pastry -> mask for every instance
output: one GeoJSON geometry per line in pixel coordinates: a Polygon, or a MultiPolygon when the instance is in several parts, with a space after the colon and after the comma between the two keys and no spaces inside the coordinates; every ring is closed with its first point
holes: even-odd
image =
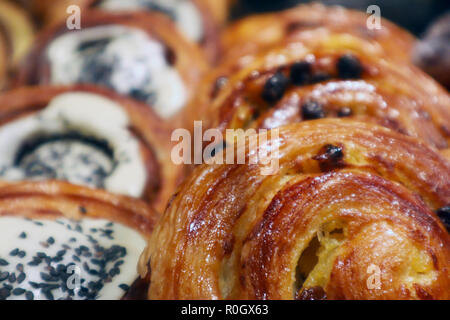
{"type": "MultiPolygon", "coordinates": [[[[260,133],[258,144],[251,148],[250,141],[244,145],[246,163],[206,164],[198,166],[177,192],[156,226],[140,264],[140,274],[152,277],[148,298],[155,299],[392,299],[449,299],[450,289],[449,264],[450,258],[450,236],[444,225],[448,218],[448,205],[450,201],[450,162],[424,143],[380,126],[344,119],[322,119],[294,124],[271,130],[265,140],[260,133]],[[269,174],[263,170],[268,164],[264,161],[250,162],[251,156],[262,151],[268,152],[271,161],[278,160],[278,166],[269,174]]],[[[216,157],[225,156],[219,152],[216,157]]]]}
{"type": "Polygon", "coordinates": [[[92,10],[83,15],[83,26],[81,30],[68,30],[65,22],[49,28],[41,33],[30,55],[21,68],[15,80],[15,86],[42,84],[67,85],[79,83],[88,83],[110,88],[121,94],[146,103],[153,108],[156,114],[163,119],[173,118],[179,114],[194,92],[202,74],[206,69],[206,64],[200,50],[177,33],[169,20],[161,14],[124,13],[116,15],[92,10]]]}
{"type": "Polygon", "coordinates": [[[69,15],[66,11],[69,6],[75,4],[80,7],[82,15],[88,10],[93,8],[105,11],[118,13],[128,11],[155,12],[159,12],[164,14],[172,20],[177,26],[179,31],[189,40],[200,45],[204,50],[210,60],[215,62],[220,52],[219,41],[219,32],[227,17],[229,2],[228,0],[129,0],[125,1],[119,0],[83,0],[75,2],[66,0],[39,0],[34,2],[34,5],[44,18],[47,24],[65,20],[69,15]]]}
{"type": "Polygon", "coordinates": [[[27,53],[31,46],[34,35],[33,25],[25,11],[11,1],[1,0],[0,3],[0,89],[6,86],[7,81],[7,77],[17,65],[22,57],[27,53]]]}
{"type": "Polygon", "coordinates": [[[300,42],[295,42],[262,51],[252,57],[253,61],[241,68],[229,69],[223,73],[224,69],[220,67],[208,75],[191,107],[195,118],[202,118],[210,127],[224,130],[228,128],[272,128],[295,122],[328,117],[349,117],[372,122],[421,139],[433,146],[440,149],[448,148],[450,140],[450,98],[446,90],[420,70],[409,63],[397,62],[384,55],[364,39],[353,37],[349,38],[347,33],[332,33],[300,42]]]}
{"type": "Polygon", "coordinates": [[[94,190],[59,181],[48,182],[25,182],[14,184],[0,183],[0,234],[2,238],[2,245],[0,249],[0,299],[39,300],[68,299],[145,299],[145,282],[139,278],[136,269],[137,262],[158,216],[146,203],[132,198],[110,194],[100,190],[94,190]]]}
{"type": "Polygon", "coordinates": [[[183,175],[183,168],[174,164],[170,158],[170,131],[160,123],[158,119],[146,105],[118,95],[105,89],[83,85],[68,87],[32,87],[17,89],[0,96],[0,168],[0,180],[13,181],[58,179],[96,189],[104,189],[110,192],[143,199],[153,204],[156,209],[163,210],[168,199],[183,175]]]}

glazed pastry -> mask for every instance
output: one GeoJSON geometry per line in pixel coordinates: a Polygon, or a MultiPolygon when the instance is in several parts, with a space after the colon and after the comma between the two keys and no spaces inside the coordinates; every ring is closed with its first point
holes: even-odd
{"type": "Polygon", "coordinates": [[[405,134],[420,138],[432,146],[443,149],[448,147],[450,140],[450,98],[446,90],[425,74],[411,64],[397,62],[376,53],[377,49],[364,40],[345,33],[331,33],[328,35],[277,47],[259,53],[253,57],[253,61],[244,67],[225,74],[220,74],[224,69],[220,67],[208,76],[192,106],[197,118],[203,117],[210,127],[222,129],[231,128],[272,128],[291,123],[327,117],[350,117],[379,124],[405,134]]]}
{"type": "Polygon", "coordinates": [[[13,70],[23,56],[27,53],[31,46],[34,35],[33,26],[26,12],[12,2],[5,0],[0,0],[0,89],[6,85],[6,75],[13,70]]]}
{"type": "Polygon", "coordinates": [[[228,0],[129,0],[125,1],[119,0],[83,0],[75,2],[66,0],[40,0],[35,2],[36,9],[43,13],[47,22],[53,23],[66,19],[69,15],[66,11],[68,6],[75,4],[79,6],[82,12],[91,8],[112,12],[138,11],[159,12],[164,14],[175,22],[179,30],[187,39],[200,45],[205,51],[212,62],[217,59],[219,52],[219,32],[226,19],[228,11],[228,0]]]}
{"type": "MultiPolygon", "coordinates": [[[[443,212],[450,201],[450,163],[432,148],[415,139],[376,125],[344,119],[322,119],[282,127],[270,131],[266,140],[260,135],[255,148],[247,143],[245,151],[246,164],[205,164],[198,167],[177,192],[155,228],[148,246],[140,261],[140,275],[151,274],[150,299],[415,299],[450,299],[450,236],[434,211],[443,212]],[[251,156],[265,151],[270,160],[279,163],[269,175],[267,170],[268,161],[250,162],[251,156]]],[[[226,156],[220,152],[216,157],[226,156]]]]}
{"type": "Polygon", "coordinates": [[[326,6],[319,4],[302,5],[282,12],[256,15],[248,17],[238,21],[226,29],[223,36],[223,47],[225,59],[238,59],[244,64],[252,54],[266,48],[283,43],[298,42],[335,33],[345,33],[348,39],[340,44],[344,47],[352,37],[361,38],[369,42],[371,47],[375,47],[396,61],[409,61],[411,51],[415,41],[414,37],[404,30],[384,19],[380,20],[380,29],[372,28],[370,16],[360,11],[351,10],[336,6],[326,6]]]}
{"type": "Polygon", "coordinates": [[[153,204],[156,209],[163,210],[167,201],[183,174],[181,166],[177,166],[170,160],[170,131],[159,123],[158,119],[147,106],[104,89],[82,85],[70,87],[34,87],[18,89],[0,96],[0,104],[2,108],[0,112],[0,180],[12,181],[57,179],[92,188],[105,190],[114,193],[143,199],[153,204]]]}
{"type": "Polygon", "coordinates": [[[167,119],[178,115],[192,95],[202,74],[207,67],[200,50],[177,33],[172,24],[166,17],[156,13],[149,14],[127,13],[117,15],[95,11],[83,14],[83,26],[81,30],[68,30],[65,23],[49,28],[40,35],[30,57],[25,62],[20,71],[16,80],[16,85],[53,84],[58,85],[69,85],[79,83],[88,83],[110,88],[123,95],[132,97],[151,106],[160,118],[167,119]]]}
{"type": "Polygon", "coordinates": [[[66,299],[145,299],[145,283],[140,279],[136,269],[136,264],[157,219],[158,215],[144,202],[132,198],[110,194],[106,192],[75,186],[59,180],[49,182],[27,182],[15,184],[0,184],[0,233],[2,240],[0,251],[0,299],[41,300],[66,299]]]}

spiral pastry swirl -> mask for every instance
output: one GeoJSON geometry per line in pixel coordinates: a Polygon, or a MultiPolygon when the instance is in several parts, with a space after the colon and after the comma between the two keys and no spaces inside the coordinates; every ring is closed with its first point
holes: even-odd
{"type": "Polygon", "coordinates": [[[447,148],[450,140],[450,100],[448,92],[424,73],[410,64],[396,62],[388,57],[372,54],[370,45],[364,39],[353,37],[346,33],[332,33],[326,36],[288,44],[262,51],[255,55],[249,63],[243,67],[235,66],[230,68],[227,62],[208,78],[209,83],[204,83],[201,91],[191,108],[197,113],[199,118],[204,117],[211,127],[223,129],[230,128],[274,128],[291,123],[328,117],[349,117],[378,124],[395,130],[404,134],[422,139],[432,146],[441,149],[447,148]]]}
{"type": "Polygon", "coordinates": [[[261,175],[261,163],[203,165],[197,168],[175,195],[157,225],[140,263],[142,276],[151,270],[150,299],[444,299],[448,299],[450,290],[449,274],[450,242],[449,235],[434,212],[450,203],[450,162],[424,143],[379,126],[350,120],[323,119],[280,127],[278,138],[260,143],[256,150],[245,150],[246,159],[259,150],[278,147],[279,168],[274,175],[261,175]],[[379,278],[370,278],[377,269],[379,278]]]}

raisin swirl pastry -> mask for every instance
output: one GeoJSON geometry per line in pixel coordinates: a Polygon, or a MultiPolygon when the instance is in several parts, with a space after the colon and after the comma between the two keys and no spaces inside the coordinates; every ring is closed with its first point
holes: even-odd
{"type": "Polygon", "coordinates": [[[437,152],[420,141],[376,125],[345,119],[322,119],[289,125],[269,131],[270,139],[261,139],[255,148],[245,148],[245,164],[205,164],[197,167],[175,195],[164,214],[158,222],[140,262],[140,274],[144,275],[151,270],[150,299],[435,299],[448,299],[450,291],[450,237],[434,211],[446,206],[450,201],[450,163],[437,152]],[[270,158],[278,160],[278,169],[267,175],[266,162],[250,162],[248,158],[262,150],[273,152],[270,158]],[[373,269],[379,271],[375,278],[373,269]],[[149,260],[150,270],[145,269],[149,260]]]}
{"type": "Polygon", "coordinates": [[[137,199],[111,194],[101,190],[94,190],[59,181],[49,182],[25,182],[14,184],[0,183],[0,236],[2,240],[0,251],[0,299],[31,299],[42,300],[67,299],[145,299],[146,285],[139,277],[136,267],[140,255],[153,228],[158,216],[147,204],[137,199]]]}
{"type": "Polygon", "coordinates": [[[192,95],[202,74],[206,69],[206,64],[202,53],[198,47],[184,39],[176,30],[170,20],[158,13],[133,13],[113,14],[91,10],[83,14],[83,26],[81,30],[68,30],[65,22],[49,28],[39,36],[30,56],[19,71],[15,85],[51,84],[56,85],[68,85],[82,83],[94,84],[112,89],[121,94],[146,103],[154,109],[158,116],[164,119],[172,118],[179,114],[192,95]]]}
{"type": "Polygon", "coordinates": [[[164,14],[168,17],[176,24],[179,31],[189,40],[200,45],[205,51],[211,61],[216,61],[220,50],[219,45],[220,41],[219,34],[221,27],[224,23],[228,14],[228,0],[129,0],[125,1],[119,0],[83,0],[75,2],[68,0],[40,0],[35,2],[35,8],[43,14],[48,23],[64,20],[68,17],[67,9],[70,5],[75,4],[79,6],[82,13],[91,8],[117,13],[129,11],[159,12],[164,14]]]}
{"type": "MultiPolygon", "coordinates": [[[[217,77],[214,85],[202,84],[201,91],[192,107],[200,118],[203,113],[210,126],[222,129],[231,128],[272,128],[291,123],[327,117],[350,117],[379,124],[405,134],[420,138],[436,148],[446,149],[450,140],[450,98],[446,90],[420,70],[409,63],[401,63],[373,53],[372,48],[366,40],[353,37],[349,40],[347,33],[333,33],[326,36],[280,46],[262,51],[253,57],[253,61],[246,66],[230,72],[224,77],[217,77]]],[[[207,77],[217,76],[218,72],[213,72],[207,77]]]]}
{"type": "MultiPolygon", "coordinates": [[[[415,39],[412,35],[388,21],[380,18],[380,28],[368,27],[368,15],[359,11],[346,9],[338,6],[326,6],[319,4],[302,5],[281,12],[255,15],[239,20],[226,29],[222,38],[225,59],[234,60],[238,59],[241,63],[245,63],[253,53],[278,44],[302,41],[327,35],[331,33],[345,33],[348,39],[355,37],[365,39],[370,47],[374,47],[374,51],[383,52],[391,58],[400,61],[409,60],[415,39]]],[[[343,38],[335,41],[342,41],[347,39],[343,38]]]]}
{"type": "Polygon", "coordinates": [[[19,61],[29,50],[34,36],[33,26],[26,12],[14,3],[5,0],[1,0],[0,3],[0,90],[7,85],[7,77],[17,65],[19,61]]]}
{"type": "Polygon", "coordinates": [[[176,166],[170,160],[170,131],[160,123],[158,119],[146,105],[118,95],[105,89],[83,85],[68,87],[33,87],[17,89],[0,96],[0,178],[7,181],[58,179],[93,188],[105,189],[110,192],[143,199],[151,203],[159,210],[163,210],[168,199],[183,175],[181,166],[176,166]]]}

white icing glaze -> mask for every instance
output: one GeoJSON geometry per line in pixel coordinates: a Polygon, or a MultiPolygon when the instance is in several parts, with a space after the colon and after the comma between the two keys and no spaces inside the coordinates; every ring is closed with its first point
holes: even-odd
{"type": "MultiPolygon", "coordinates": [[[[90,268],[99,271],[100,267],[92,262],[93,258],[102,259],[106,256],[99,255],[92,240],[97,241],[97,245],[107,249],[115,245],[125,248],[127,253],[124,257],[118,256],[105,264],[105,272],[108,273],[118,261],[123,260],[122,264],[118,266],[120,273],[111,277],[109,281],[103,282],[103,287],[98,293],[95,299],[120,299],[126,292],[118,286],[125,283],[128,287],[138,278],[137,267],[138,259],[146,244],[145,239],[136,231],[123,225],[115,223],[111,226],[107,220],[95,219],[83,219],[77,222],[63,218],[55,220],[32,220],[14,217],[0,217],[0,258],[6,260],[8,265],[0,265],[0,274],[4,272],[15,273],[16,280],[22,272],[17,270],[17,265],[22,263],[25,278],[20,284],[17,280],[12,283],[6,279],[0,282],[0,289],[5,284],[11,285],[13,289],[20,288],[33,292],[34,299],[43,301],[46,297],[39,288],[33,288],[30,282],[40,283],[61,284],[65,282],[73,289],[75,294],[71,299],[86,299],[77,295],[82,287],[87,287],[90,281],[98,281],[100,278],[87,272],[84,266],[86,262],[90,268]],[[36,266],[28,265],[38,253],[42,252],[51,257],[56,257],[59,250],[67,250],[60,261],[50,261],[50,266],[56,269],[60,263],[66,266],[72,262],[76,266],[66,272],[71,278],[44,282],[40,272],[49,274],[48,265],[44,260],[36,266]],[[91,254],[80,254],[76,251],[81,246],[86,246],[91,254]],[[16,249],[25,252],[25,257],[10,254],[16,249]],[[112,230],[109,237],[105,235],[104,230],[112,230]],[[73,255],[79,256],[80,261],[74,260],[73,255]],[[50,236],[54,240],[53,244],[48,242],[50,236]],[[21,233],[25,233],[25,237],[20,237],[21,233]],[[88,236],[92,237],[90,242],[88,236]],[[81,279],[86,279],[81,283],[81,279]]],[[[54,299],[67,298],[68,294],[59,287],[51,291],[54,299]]],[[[12,294],[6,299],[25,299],[25,294],[17,295],[12,294]]]]}
{"type": "Polygon", "coordinates": [[[187,98],[186,89],[182,79],[177,70],[168,64],[165,52],[165,48],[162,44],[151,38],[144,32],[138,29],[115,25],[86,28],[79,31],[68,32],[54,39],[46,50],[50,67],[50,83],[55,84],[94,83],[107,86],[124,95],[132,95],[133,90],[139,89],[146,95],[142,100],[152,106],[157,114],[163,118],[167,118],[173,115],[183,107],[187,98]],[[81,53],[79,49],[80,44],[101,39],[110,39],[104,46],[103,51],[87,50],[81,53]],[[95,79],[96,67],[105,69],[101,76],[101,80],[95,79]],[[85,71],[87,61],[94,62],[93,66],[89,65],[85,71]]]}
{"type": "MultiPolygon", "coordinates": [[[[141,196],[144,190],[147,178],[145,167],[141,157],[139,142],[128,130],[129,121],[128,116],[122,108],[113,101],[102,96],[83,92],[73,92],[59,95],[53,99],[47,107],[40,112],[33,115],[18,119],[0,127],[0,170],[0,177],[7,180],[22,180],[26,178],[25,173],[22,168],[14,166],[13,162],[18,151],[23,143],[35,136],[45,134],[55,134],[73,131],[106,140],[114,152],[115,166],[110,175],[106,177],[104,182],[106,191],[137,197],[141,196]]],[[[71,175],[67,171],[68,181],[78,183],[81,181],[70,179],[71,175]]]]}
{"type": "Polygon", "coordinates": [[[112,11],[141,10],[150,7],[151,5],[155,5],[170,13],[173,17],[180,31],[190,40],[197,42],[201,42],[203,35],[202,17],[197,7],[189,0],[129,0],[125,1],[121,0],[102,0],[98,6],[103,9],[112,11]]]}

